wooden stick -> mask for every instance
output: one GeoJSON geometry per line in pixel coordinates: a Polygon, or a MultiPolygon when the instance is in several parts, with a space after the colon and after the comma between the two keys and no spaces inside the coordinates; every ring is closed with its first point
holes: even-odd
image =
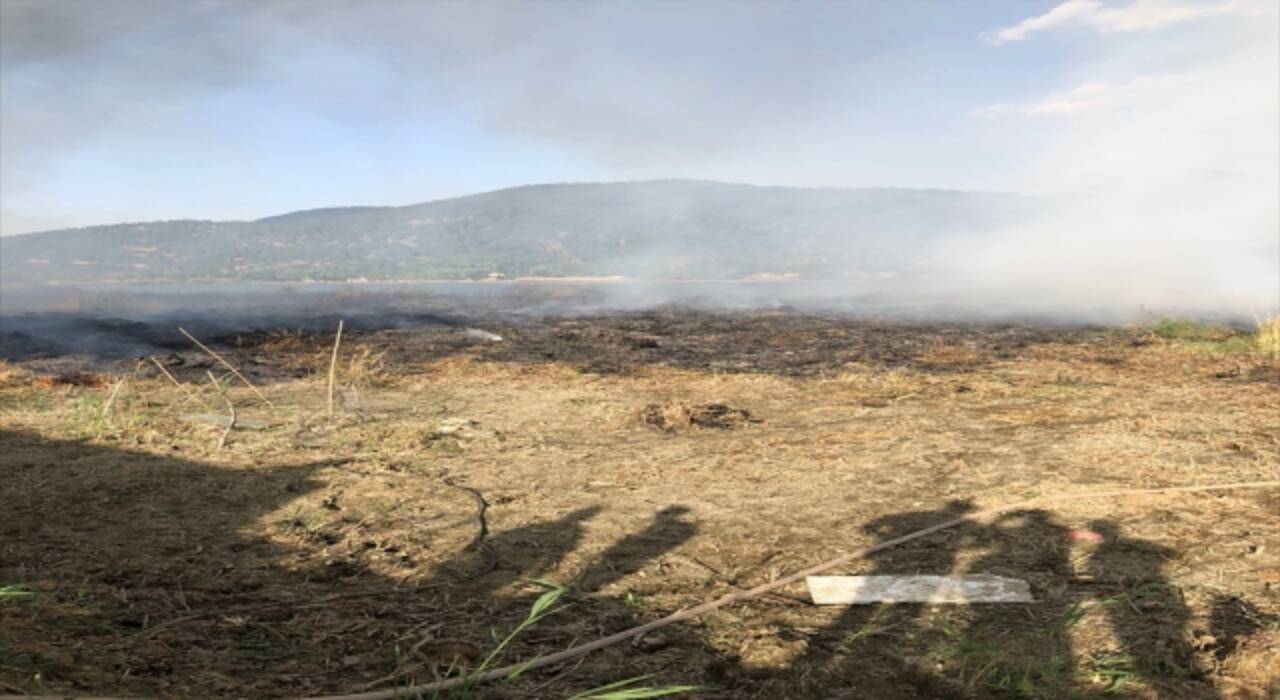
{"type": "Polygon", "coordinates": [[[334,392],[337,362],[343,327],[343,321],[339,320],[333,348],[328,376],[327,409],[327,416],[332,417],[334,413],[334,392]]]}
{"type": "Polygon", "coordinates": [[[256,395],[270,407],[274,409],[274,404],[231,364],[221,356],[206,346],[188,332],[183,328],[179,326],[178,330],[198,347],[204,351],[224,366],[251,389],[256,395]]]}
{"type": "Polygon", "coordinates": [[[210,370],[206,370],[206,374],[220,396],[226,403],[229,410],[229,419],[225,430],[220,437],[216,445],[216,449],[222,449],[225,447],[227,438],[236,426],[237,420],[237,415],[236,408],[210,370]]]}
{"type": "Polygon", "coordinates": [[[160,371],[165,377],[185,394],[187,398],[183,404],[192,400],[196,400],[207,407],[208,403],[199,398],[184,385],[177,380],[154,356],[147,357],[160,371]]]}

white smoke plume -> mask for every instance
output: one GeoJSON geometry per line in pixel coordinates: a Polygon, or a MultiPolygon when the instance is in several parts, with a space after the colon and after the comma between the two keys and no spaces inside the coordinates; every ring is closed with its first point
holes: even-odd
{"type": "MultiPolygon", "coordinates": [[[[991,300],[1044,309],[1140,308],[1232,311],[1241,314],[1273,312],[1280,304],[1280,59],[1275,3],[1227,3],[1179,13],[1169,4],[1138,3],[1109,17],[1116,21],[1140,11],[1168,21],[1106,25],[1090,20],[1103,35],[1103,50],[1082,68],[1078,87],[1052,91],[1040,101],[986,106],[971,113],[974,117],[1001,120],[1014,131],[1033,121],[1056,120],[1051,141],[1031,156],[1029,190],[1054,193],[1055,206],[1033,221],[992,239],[951,241],[938,256],[939,288],[976,303],[991,300]],[[1160,26],[1232,11],[1236,21],[1187,33],[1158,34],[1160,26]],[[1135,76],[1124,82],[1102,82],[1092,76],[1127,72],[1135,76]],[[1128,34],[1108,32],[1127,28],[1150,32],[1139,40],[1128,34]]],[[[1044,39],[1031,33],[1077,23],[1026,22],[995,34],[1007,41],[1044,39]]],[[[1038,19],[1067,16],[1085,7],[1097,19],[1100,3],[1069,2],[1038,19]]]]}

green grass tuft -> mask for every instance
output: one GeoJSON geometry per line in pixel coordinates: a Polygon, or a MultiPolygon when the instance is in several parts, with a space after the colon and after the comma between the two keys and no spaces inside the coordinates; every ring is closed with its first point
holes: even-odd
{"type": "Polygon", "coordinates": [[[1257,349],[1258,343],[1253,334],[1243,330],[1223,325],[1212,324],[1184,319],[1166,318],[1144,326],[1147,332],[1160,339],[1184,349],[1212,354],[1237,354],[1253,352],[1257,349]]]}
{"type": "Polygon", "coordinates": [[[34,596],[35,594],[29,590],[25,585],[0,585],[0,600],[34,596]]]}

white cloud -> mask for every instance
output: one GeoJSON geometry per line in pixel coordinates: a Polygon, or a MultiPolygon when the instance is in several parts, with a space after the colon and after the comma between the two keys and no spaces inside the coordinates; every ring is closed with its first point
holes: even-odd
{"type": "Polygon", "coordinates": [[[1236,0],[1229,0],[1217,3],[1186,4],[1161,0],[1137,0],[1125,6],[1111,7],[1098,0],[1067,0],[1042,15],[1026,19],[1014,25],[983,34],[982,39],[988,44],[994,46],[1025,39],[1033,33],[1070,26],[1087,26],[1102,32],[1130,32],[1149,31],[1180,23],[1217,15],[1245,13],[1246,7],[1236,0]]]}
{"type": "Polygon", "coordinates": [[[1125,83],[1089,82],[1069,90],[1051,94],[1036,102],[1024,103],[999,103],[972,110],[970,116],[988,118],[1012,114],[1027,116],[1061,116],[1104,107],[1129,100],[1159,89],[1186,83],[1191,78],[1181,75],[1157,75],[1153,76],[1139,76],[1125,83]]]}

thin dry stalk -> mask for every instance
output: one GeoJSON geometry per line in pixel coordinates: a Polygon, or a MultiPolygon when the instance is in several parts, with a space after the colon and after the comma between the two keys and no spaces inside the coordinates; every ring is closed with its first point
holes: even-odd
{"type": "Polygon", "coordinates": [[[334,390],[336,375],[336,370],[343,327],[343,321],[339,320],[333,348],[328,376],[327,407],[327,416],[332,417],[334,413],[334,390]]]}
{"type": "Polygon", "coordinates": [[[358,414],[363,414],[363,405],[356,387],[353,383],[349,388],[349,392],[344,399],[344,404],[349,410],[353,410],[358,414]]]}
{"type": "Polygon", "coordinates": [[[220,397],[226,402],[229,412],[229,419],[225,430],[220,437],[215,448],[220,450],[225,448],[227,438],[235,427],[237,422],[237,412],[235,407],[211,371],[206,370],[206,374],[220,397]]]}
{"type": "Polygon", "coordinates": [[[121,378],[115,385],[102,411],[102,417],[104,420],[109,418],[112,414],[116,400],[122,388],[125,383],[125,379],[121,378]]]}
{"type": "Polygon", "coordinates": [[[176,379],[154,356],[147,357],[170,382],[184,393],[186,397],[184,404],[192,400],[196,401],[207,407],[207,402],[200,398],[187,387],[176,379]]]}
{"type": "Polygon", "coordinates": [[[275,405],[254,385],[232,365],[220,355],[202,343],[183,328],[179,327],[179,331],[199,348],[204,351],[225,367],[248,387],[263,401],[270,407],[274,409],[275,405]]]}

